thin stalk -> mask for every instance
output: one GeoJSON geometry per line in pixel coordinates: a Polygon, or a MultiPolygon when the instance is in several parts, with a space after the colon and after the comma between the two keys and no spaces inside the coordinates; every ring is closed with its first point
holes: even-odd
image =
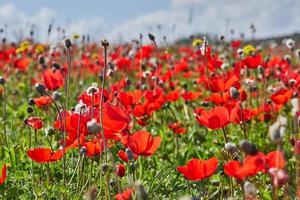
{"type": "MultiPolygon", "coordinates": [[[[66,137],[65,133],[66,125],[66,113],[64,113],[64,120],[65,118],[64,122],[65,122],[63,126],[63,122],[62,117],[59,107],[54,99],[45,91],[45,93],[51,100],[53,102],[56,109],[58,113],[60,121],[61,127],[61,129],[60,129],[63,135],[63,181],[66,186],[66,176],[65,178],[66,164],[65,151],[66,143],[66,137]]],[[[63,106],[60,101],[58,101],[61,105],[63,107],[63,111],[65,111],[64,107],[63,106]]]]}
{"type": "Polygon", "coordinates": [[[7,119],[7,97],[6,88],[4,84],[2,85],[3,87],[3,95],[4,99],[3,104],[4,104],[3,113],[3,130],[5,145],[8,150],[9,157],[11,165],[14,170],[14,166],[11,153],[10,150],[11,152],[10,146],[8,140],[6,127],[7,119]]]}
{"type": "Polygon", "coordinates": [[[65,103],[65,107],[68,108],[69,92],[70,81],[71,69],[72,71],[71,59],[70,48],[67,48],[67,67],[68,65],[67,72],[67,78],[65,87],[66,99],[65,103]]]}

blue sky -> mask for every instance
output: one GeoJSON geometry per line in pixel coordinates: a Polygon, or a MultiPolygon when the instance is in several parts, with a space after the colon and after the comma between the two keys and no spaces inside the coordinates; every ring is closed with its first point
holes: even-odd
{"type": "Polygon", "coordinates": [[[286,34],[300,31],[300,16],[299,12],[300,4],[300,0],[105,0],[36,0],[0,0],[0,26],[9,25],[7,32],[15,38],[19,34],[26,34],[32,22],[38,26],[38,35],[41,40],[45,39],[47,28],[50,22],[55,19],[55,26],[65,27],[68,36],[74,33],[84,34],[90,33],[94,39],[99,40],[104,37],[117,41],[129,41],[132,39],[137,38],[140,32],[145,34],[150,31],[158,35],[166,35],[171,40],[198,32],[204,32],[216,34],[226,34],[226,30],[235,29],[235,37],[238,37],[240,33],[244,33],[249,38],[251,34],[249,29],[250,23],[254,23],[257,28],[256,37],[262,37],[286,34]],[[156,28],[159,23],[162,27],[160,33],[156,28]]]}

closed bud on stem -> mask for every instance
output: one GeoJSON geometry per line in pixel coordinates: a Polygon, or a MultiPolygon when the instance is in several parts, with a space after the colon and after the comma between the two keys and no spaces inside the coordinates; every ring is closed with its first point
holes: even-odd
{"type": "Polygon", "coordinates": [[[148,38],[152,41],[154,42],[155,40],[155,36],[153,34],[149,33],[148,34],[148,38]]]}
{"type": "Polygon", "coordinates": [[[249,155],[256,155],[258,151],[255,145],[251,143],[247,140],[244,140],[240,141],[239,145],[241,149],[243,149],[244,152],[249,155]]]}
{"type": "Polygon", "coordinates": [[[225,144],[225,147],[226,151],[232,154],[233,154],[238,151],[237,146],[233,143],[229,142],[225,144]]]}
{"type": "Polygon", "coordinates": [[[85,197],[86,195],[86,200],[96,200],[97,198],[98,192],[96,187],[94,186],[90,186],[92,187],[89,187],[87,191],[85,197]]]}
{"type": "Polygon", "coordinates": [[[147,192],[144,187],[142,183],[140,181],[136,181],[135,184],[136,191],[137,197],[138,200],[146,200],[147,198],[147,192]]]}
{"type": "Polygon", "coordinates": [[[33,113],[34,111],[34,109],[30,106],[28,107],[27,108],[27,113],[33,113]]]}
{"type": "Polygon", "coordinates": [[[240,94],[238,90],[234,87],[231,87],[230,90],[230,96],[234,99],[236,100],[239,99],[240,94]]]}
{"type": "Polygon", "coordinates": [[[86,150],[87,152],[86,147],[81,147],[80,150],[80,154],[81,156],[86,155],[86,150]]]}
{"type": "Polygon", "coordinates": [[[52,67],[57,70],[60,70],[61,68],[60,64],[56,62],[54,62],[53,64],[52,62],[52,67]]]}
{"type": "Polygon", "coordinates": [[[110,167],[109,164],[105,163],[104,163],[101,165],[102,173],[105,174],[109,171],[110,167]]]}
{"type": "Polygon", "coordinates": [[[132,151],[130,150],[132,149],[126,148],[125,152],[126,152],[127,157],[129,161],[134,161],[134,155],[132,151]]]}
{"type": "Polygon", "coordinates": [[[52,126],[48,126],[45,130],[45,136],[48,137],[46,136],[50,136],[54,135],[55,131],[55,130],[52,126]]]}
{"type": "Polygon", "coordinates": [[[5,81],[4,77],[0,76],[0,84],[3,85],[4,85],[6,81],[5,81]]]}
{"type": "Polygon", "coordinates": [[[255,197],[256,195],[256,188],[254,184],[248,181],[247,180],[244,184],[243,188],[244,188],[245,197],[255,197]]]}
{"type": "Polygon", "coordinates": [[[126,84],[129,85],[131,84],[131,80],[127,77],[125,79],[126,84]]]}
{"type": "Polygon", "coordinates": [[[31,106],[34,106],[35,104],[35,102],[33,98],[31,98],[28,100],[28,104],[31,106]]]}
{"type": "Polygon", "coordinates": [[[101,45],[105,48],[109,46],[109,42],[105,39],[101,41],[101,45]]]}
{"type": "Polygon", "coordinates": [[[61,98],[61,93],[57,91],[54,91],[53,94],[53,98],[56,102],[57,101],[61,98]]]}
{"type": "Polygon", "coordinates": [[[39,83],[37,83],[36,82],[35,87],[38,92],[39,93],[41,94],[39,95],[43,95],[44,94],[46,90],[45,86],[39,83]]]}
{"type": "Polygon", "coordinates": [[[93,118],[93,119],[87,122],[87,127],[88,131],[90,134],[94,134],[99,133],[101,129],[99,124],[97,122],[95,118],[93,118]]]}
{"type": "Polygon", "coordinates": [[[71,40],[67,38],[66,40],[65,38],[65,47],[69,49],[70,47],[71,49],[72,44],[71,40]]]}
{"type": "Polygon", "coordinates": [[[39,64],[44,65],[45,65],[46,60],[45,59],[43,56],[39,56],[38,60],[39,64]]]}

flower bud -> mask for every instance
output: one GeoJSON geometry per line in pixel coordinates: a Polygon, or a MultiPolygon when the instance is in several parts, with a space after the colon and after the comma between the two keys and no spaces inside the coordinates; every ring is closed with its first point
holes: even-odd
{"type": "Polygon", "coordinates": [[[109,184],[111,187],[115,187],[116,185],[116,181],[114,180],[110,180],[109,184]]]}
{"type": "Polygon", "coordinates": [[[85,148],[84,146],[80,148],[80,155],[83,155],[81,156],[86,155],[86,150],[87,152],[86,146],[85,148]]]}
{"type": "Polygon", "coordinates": [[[72,44],[71,40],[67,38],[66,40],[65,38],[65,47],[69,49],[70,47],[71,49],[72,44]]]}
{"type": "Polygon", "coordinates": [[[148,32],[148,37],[151,41],[155,41],[155,36],[153,34],[149,33],[148,32]]]}
{"type": "Polygon", "coordinates": [[[129,85],[131,84],[131,80],[127,77],[125,78],[125,82],[128,86],[129,85]]]}
{"type": "Polygon", "coordinates": [[[238,151],[237,146],[233,143],[229,142],[225,144],[225,147],[226,151],[232,154],[233,154],[238,151]]]}
{"type": "Polygon", "coordinates": [[[45,128],[45,135],[46,137],[49,136],[53,135],[55,133],[55,129],[51,126],[49,126],[45,128]]]}
{"type": "Polygon", "coordinates": [[[248,181],[247,180],[244,184],[244,187],[243,185],[245,196],[248,197],[255,196],[256,194],[256,188],[254,184],[248,181]]]}
{"type": "Polygon", "coordinates": [[[257,150],[256,146],[248,141],[249,140],[241,140],[239,144],[240,148],[242,148],[245,153],[251,155],[256,155],[258,151],[257,150]]]}
{"type": "Polygon", "coordinates": [[[240,94],[238,90],[234,87],[231,87],[230,90],[230,96],[234,99],[236,100],[239,99],[240,94]]]}
{"type": "Polygon", "coordinates": [[[30,106],[28,107],[27,108],[27,113],[33,113],[34,111],[34,109],[30,106]]]}
{"type": "Polygon", "coordinates": [[[132,151],[130,150],[132,149],[126,148],[125,152],[126,152],[127,157],[129,161],[134,161],[134,155],[132,151]]]}
{"type": "Polygon", "coordinates": [[[119,177],[123,177],[125,175],[126,169],[124,165],[122,164],[118,164],[116,168],[115,174],[116,173],[119,177]]]}
{"type": "Polygon", "coordinates": [[[90,186],[92,187],[89,187],[87,191],[85,197],[86,195],[86,200],[96,200],[97,198],[98,192],[96,187],[94,186],[90,186]]]}
{"type": "Polygon", "coordinates": [[[105,39],[101,41],[101,45],[104,47],[108,47],[109,46],[109,42],[105,39]]]}
{"type": "Polygon", "coordinates": [[[52,67],[57,70],[60,70],[61,67],[59,63],[54,62],[53,64],[52,62],[52,67]]]}
{"type": "Polygon", "coordinates": [[[92,86],[88,87],[86,91],[87,95],[91,96],[95,93],[99,91],[99,89],[94,83],[92,86]]]}
{"type": "Polygon", "coordinates": [[[0,76],[0,84],[3,85],[4,85],[6,81],[5,81],[4,77],[0,76]]]}
{"type": "Polygon", "coordinates": [[[54,101],[58,101],[61,97],[61,93],[57,91],[54,91],[53,93],[53,97],[54,101]]]}
{"type": "Polygon", "coordinates": [[[108,171],[110,168],[109,164],[105,163],[104,162],[101,166],[102,173],[105,174],[107,171],[108,173],[108,171]]]}
{"type": "Polygon", "coordinates": [[[44,94],[46,90],[45,86],[39,83],[37,83],[36,82],[35,87],[39,94],[40,93],[42,96],[44,94]]]}
{"type": "Polygon", "coordinates": [[[44,65],[45,65],[46,60],[45,59],[43,56],[39,56],[38,59],[39,64],[44,65]]]}
{"type": "Polygon", "coordinates": [[[89,133],[91,134],[95,134],[100,132],[100,126],[97,122],[95,118],[93,118],[93,119],[87,122],[87,128],[89,133]]]}
{"type": "Polygon", "coordinates": [[[142,183],[140,181],[136,181],[135,184],[137,199],[140,200],[146,200],[147,198],[147,192],[144,187],[142,183]]]}
{"type": "Polygon", "coordinates": [[[31,98],[28,100],[28,104],[31,106],[34,106],[35,104],[35,102],[33,98],[31,98]]]}

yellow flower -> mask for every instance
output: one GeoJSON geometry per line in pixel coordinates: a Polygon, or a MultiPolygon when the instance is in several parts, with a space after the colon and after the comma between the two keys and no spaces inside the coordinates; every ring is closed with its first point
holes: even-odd
{"type": "Polygon", "coordinates": [[[243,50],[243,54],[246,56],[251,55],[256,51],[255,47],[254,47],[251,45],[248,45],[244,46],[243,50]]]}
{"type": "Polygon", "coordinates": [[[16,53],[20,53],[24,51],[29,49],[30,45],[29,41],[24,40],[26,41],[21,42],[19,47],[16,49],[16,53]]]}
{"type": "Polygon", "coordinates": [[[44,45],[40,44],[38,44],[35,48],[35,52],[38,54],[40,54],[44,52],[45,50],[45,49],[44,45]]]}
{"type": "Polygon", "coordinates": [[[203,42],[203,40],[201,39],[194,39],[192,43],[192,46],[197,47],[199,47],[203,42]]]}
{"type": "Polygon", "coordinates": [[[98,60],[98,54],[97,53],[93,53],[91,56],[91,58],[96,60],[97,58],[98,60]]]}
{"type": "Polygon", "coordinates": [[[75,40],[80,38],[80,35],[78,34],[73,34],[73,36],[72,36],[74,40],[75,40]]]}

